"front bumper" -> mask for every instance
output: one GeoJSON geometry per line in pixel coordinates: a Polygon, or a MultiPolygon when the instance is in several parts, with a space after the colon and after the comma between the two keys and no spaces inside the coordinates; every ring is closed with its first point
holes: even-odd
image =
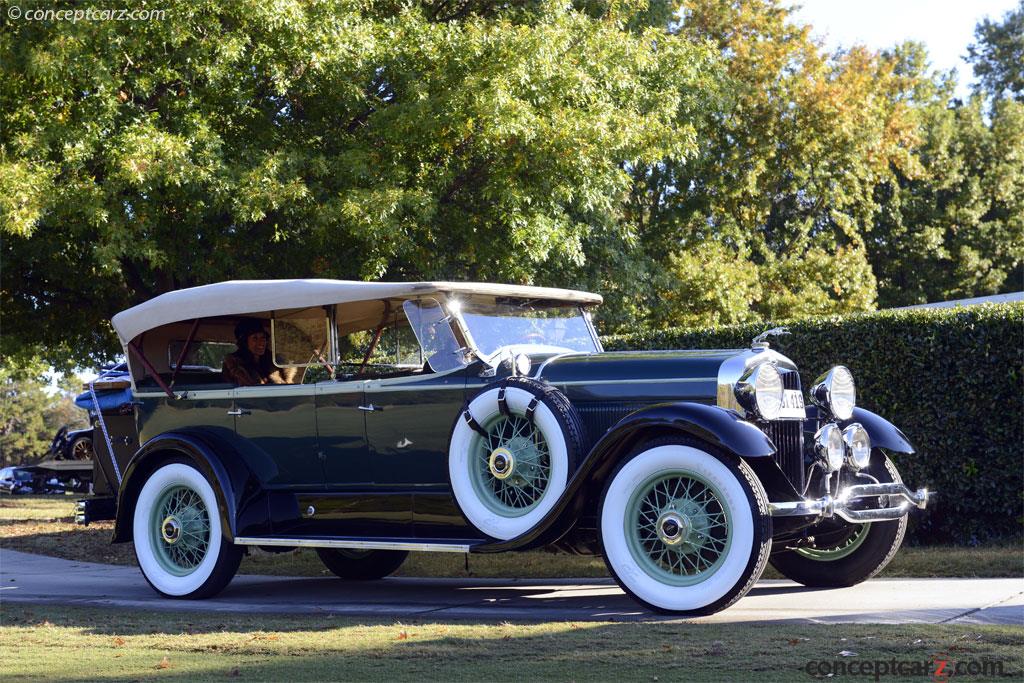
{"type": "Polygon", "coordinates": [[[801,501],[768,503],[771,516],[780,517],[811,516],[826,518],[837,516],[851,523],[863,523],[896,520],[908,514],[912,505],[923,510],[934,493],[923,487],[915,491],[899,483],[887,483],[883,484],[859,484],[846,487],[835,497],[827,495],[818,499],[806,499],[801,501]],[[885,497],[879,499],[883,507],[872,509],[855,509],[851,507],[856,501],[869,497],[885,497]]]}

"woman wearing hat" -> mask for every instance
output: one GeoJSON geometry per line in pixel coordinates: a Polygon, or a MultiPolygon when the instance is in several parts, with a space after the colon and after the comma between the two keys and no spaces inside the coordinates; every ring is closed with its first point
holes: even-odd
{"type": "MultiPolygon", "coordinates": [[[[247,318],[237,324],[234,331],[237,350],[224,358],[222,373],[224,380],[242,386],[250,386],[268,384],[291,384],[291,379],[273,364],[268,349],[269,336],[259,320],[247,318]]],[[[288,374],[294,375],[294,371],[288,374]]]]}

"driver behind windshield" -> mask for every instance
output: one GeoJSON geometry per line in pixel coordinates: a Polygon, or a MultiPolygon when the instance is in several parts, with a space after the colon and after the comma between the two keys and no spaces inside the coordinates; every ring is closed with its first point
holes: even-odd
{"type": "Polygon", "coordinates": [[[244,319],[234,328],[237,350],[224,358],[222,373],[225,381],[241,386],[251,386],[269,384],[292,384],[296,368],[278,368],[273,363],[268,348],[269,336],[260,321],[255,319],[244,319]]]}

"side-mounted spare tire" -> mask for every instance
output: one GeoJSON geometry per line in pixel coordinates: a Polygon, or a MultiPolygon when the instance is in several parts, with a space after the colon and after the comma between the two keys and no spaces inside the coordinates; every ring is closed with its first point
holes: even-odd
{"type": "Polygon", "coordinates": [[[521,535],[539,523],[558,502],[583,452],[584,444],[583,429],[579,417],[565,396],[555,388],[528,377],[510,377],[483,391],[466,405],[453,430],[449,450],[449,474],[454,495],[464,515],[477,529],[496,539],[507,540],[521,535]]]}

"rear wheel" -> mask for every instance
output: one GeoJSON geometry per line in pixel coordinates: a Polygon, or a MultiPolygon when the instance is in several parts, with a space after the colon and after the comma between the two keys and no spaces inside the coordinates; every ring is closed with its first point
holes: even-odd
{"type": "Polygon", "coordinates": [[[317,554],[325,566],[333,573],[340,578],[350,580],[374,580],[388,576],[397,571],[404,562],[408,555],[408,551],[369,550],[317,548],[317,554]]]}
{"type": "Polygon", "coordinates": [[[205,598],[216,594],[229,583],[237,571],[243,551],[224,537],[215,492],[203,474],[189,463],[179,461],[165,464],[152,473],[143,486],[136,501],[133,523],[133,539],[137,559],[144,576],[155,590],[167,598],[205,598]]]}
{"type": "MultiPolygon", "coordinates": [[[[892,559],[902,543],[907,525],[907,517],[903,516],[899,520],[861,524],[850,523],[839,518],[825,519],[807,532],[816,539],[815,546],[780,551],[771,557],[770,562],[784,576],[804,585],[814,587],[846,587],[865,581],[880,572],[892,559]]],[[[883,483],[902,482],[894,465],[883,454],[878,453],[873,465],[867,472],[883,483]]]]}
{"type": "Polygon", "coordinates": [[[607,486],[601,503],[600,524],[601,541],[607,566],[625,591],[636,599],[658,612],[691,615],[709,614],[728,607],[750,590],[763,571],[771,548],[771,523],[765,491],[748,466],[738,459],[693,440],[675,437],[649,443],[621,464],[607,486]]]}

